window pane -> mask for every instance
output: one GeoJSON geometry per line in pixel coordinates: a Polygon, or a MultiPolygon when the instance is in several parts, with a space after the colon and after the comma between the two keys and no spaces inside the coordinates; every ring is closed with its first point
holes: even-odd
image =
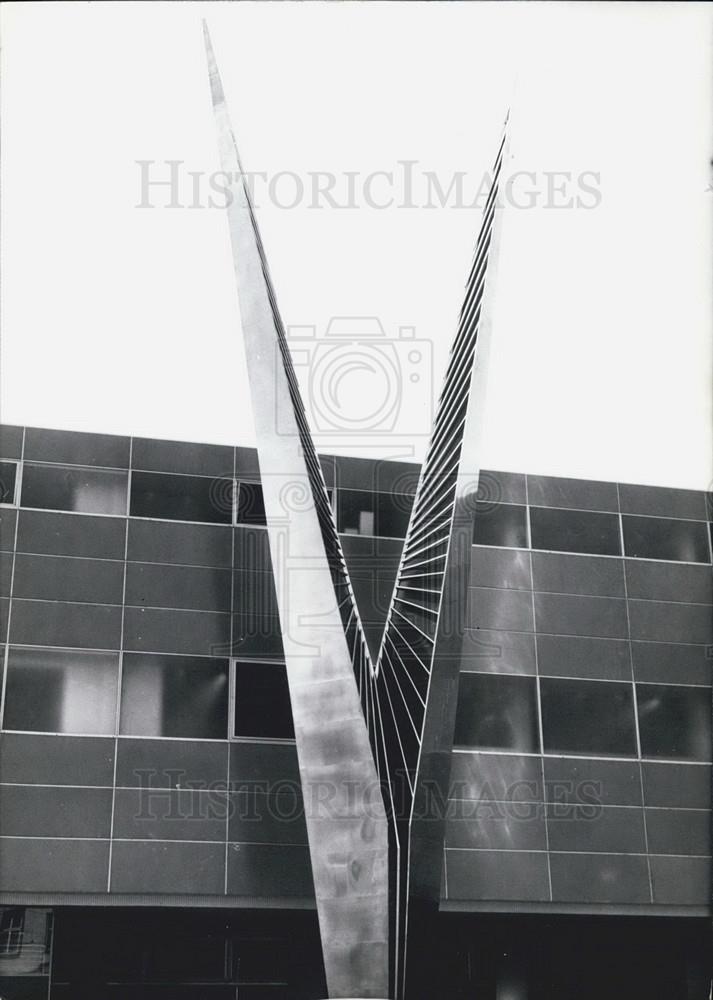
{"type": "Polygon", "coordinates": [[[294,739],[294,732],[286,669],[284,664],[237,661],[235,665],[235,707],[234,736],[281,739],[294,739]]]}
{"type": "Polygon", "coordinates": [[[400,494],[373,493],[368,491],[340,489],[337,496],[338,530],[347,534],[352,534],[400,538],[405,537],[414,498],[410,495],[400,494]]]}
{"type": "Polygon", "coordinates": [[[682,758],[707,761],[711,759],[710,689],[701,687],[637,684],[637,699],[642,755],[651,757],[682,758]]]}
{"type": "Polygon", "coordinates": [[[238,483],[238,498],[237,523],[265,525],[266,521],[263,496],[261,487],[256,484],[242,482],[238,483]]]}
{"type": "Polygon", "coordinates": [[[0,503],[7,504],[14,504],[15,490],[17,467],[15,462],[0,462],[0,503]]]}
{"type": "Polygon", "coordinates": [[[25,464],[22,479],[22,494],[21,505],[25,507],[99,514],[125,514],[128,477],[127,472],[96,469],[68,468],[60,466],[25,464]]]}
{"type": "Polygon", "coordinates": [[[534,507],[530,507],[531,543],[533,549],[540,549],[610,555],[620,555],[619,519],[616,514],[534,507]]]}
{"type": "Polygon", "coordinates": [[[626,555],[644,558],[705,563],[709,561],[708,542],[705,523],[663,518],[636,516],[623,516],[623,530],[626,555]]]}
{"type": "Polygon", "coordinates": [[[125,654],[123,663],[120,720],[120,734],[127,735],[219,739],[225,739],[227,730],[228,682],[228,664],[225,660],[173,655],[125,654]]]}
{"type": "Polygon", "coordinates": [[[118,654],[36,648],[11,648],[9,652],[4,729],[75,734],[113,734],[115,730],[116,699],[118,675],[118,654]]]}
{"type": "Polygon", "coordinates": [[[494,749],[509,749],[535,753],[539,748],[535,683],[535,678],[498,675],[476,674],[461,674],[454,741],[456,745],[494,749]]]}
{"type": "Polygon", "coordinates": [[[540,682],[544,746],[544,750],[599,755],[636,755],[636,742],[632,692],[630,684],[593,681],[559,680],[542,678],[540,682]]]}
{"type": "Polygon", "coordinates": [[[473,540],[473,544],[527,548],[526,508],[519,505],[478,502],[476,506],[473,540]]]}
{"type": "Polygon", "coordinates": [[[206,477],[139,472],[133,472],[131,487],[131,515],[136,516],[172,520],[224,523],[232,523],[232,506],[233,484],[231,479],[213,479],[206,477]]]}

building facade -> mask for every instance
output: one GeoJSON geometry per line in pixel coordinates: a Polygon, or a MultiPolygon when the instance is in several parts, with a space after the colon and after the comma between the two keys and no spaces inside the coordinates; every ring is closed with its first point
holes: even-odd
{"type": "MultiPolygon", "coordinates": [[[[255,451],[249,449],[4,426],[0,431],[0,606],[4,660],[0,749],[0,996],[8,1000],[73,997],[208,1000],[325,996],[325,987],[277,604],[255,451]]],[[[437,930],[428,959],[430,996],[502,999],[658,995],[677,1000],[707,997],[710,986],[711,570],[710,497],[702,492],[484,471],[474,522],[469,595],[449,791],[437,930]]],[[[326,456],[321,462],[369,647],[378,649],[419,474],[415,465],[326,456]]]]}

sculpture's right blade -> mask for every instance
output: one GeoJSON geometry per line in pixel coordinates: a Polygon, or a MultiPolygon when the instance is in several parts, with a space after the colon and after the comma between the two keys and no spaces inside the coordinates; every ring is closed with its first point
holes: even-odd
{"type": "Polygon", "coordinates": [[[491,188],[484,212],[457,330],[450,355],[426,459],[423,466],[374,678],[374,701],[380,708],[381,738],[394,790],[391,797],[393,894],[397,996],[403,996],[408,982],[408,1000],[430,990],[417,960],[428,955],[428,939],[422,940],[412,916],[437,908],[439,902],[445,822],[463,634],[467,615],[474,512],[480,471],[492,319],[495,269],[503,210],[500,194],[508,150],[506,129],[494,165],[491,188]]]}

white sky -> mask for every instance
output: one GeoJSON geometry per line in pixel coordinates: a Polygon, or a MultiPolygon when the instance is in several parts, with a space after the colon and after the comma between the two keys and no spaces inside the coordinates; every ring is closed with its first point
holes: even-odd
{"type": "MultiPolygon", "coordinates": [[[[424,194],[423,171],[435,171],[446,186],[454,171],[467,171],[466,192],[475,191],[493,158],[505,109],[514,96],[513,147],[517,169],[536,171],[540,190],[544,171],[599,172],[602,203],[595,209],[508,209],[500,268],[484,463],[491,468],[706,488],[713,478],[711,242],[711,6],[691,4],[141,4],[17,3],[2,8],[3,294],[0,418],[6,422],[213,442],[252,443],[251,418],[226,222],[221,209],[140,209],[140,160],[178,160],[189,170],[211,173],[219,168],[199,21],[209,22],[245,167],[253,171],[336,174],[337,196],[345,190],[344,172],[399,171],[398,160],[416,160],[416,196],[424,194]]],[[[425,425],[452,338],[480,215],[470,207],[370,209],[359,194],[359,209],[280,208],[257,186],[258,215],[285,324],[325,328],[332,316],[379,317],[390,340],[405,325],[432,348],[434,369],[404,393],[394,436],[331,434],[318,440],[323,450],[422,457],[425,425]]],[[[367,400],[379,387],[362,374],[358,392],[367,400]]],[[[288,182],[274,191],[284,203],[294,189],[288,182]]],[[[373,195],[388,194],[377,179],[373,195]]]]}

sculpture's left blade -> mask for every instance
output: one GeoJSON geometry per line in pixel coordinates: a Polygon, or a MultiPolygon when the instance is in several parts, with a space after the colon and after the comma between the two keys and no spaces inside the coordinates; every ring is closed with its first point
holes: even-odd
{"type": "Polygon", "coordinates": [[[362,703],[367,705],[371,664],[349,580],[322,471],[310,435],[254,213],[228,115],[225,97],[206,24],[203,25],[222,170],[229,178],[227,211],[249,378],[270,549],[275,577],[305,809],[311,861],[328,988],[331,997],[386,997],[388,993],[388,860],[387,823],[362,703]]]}

